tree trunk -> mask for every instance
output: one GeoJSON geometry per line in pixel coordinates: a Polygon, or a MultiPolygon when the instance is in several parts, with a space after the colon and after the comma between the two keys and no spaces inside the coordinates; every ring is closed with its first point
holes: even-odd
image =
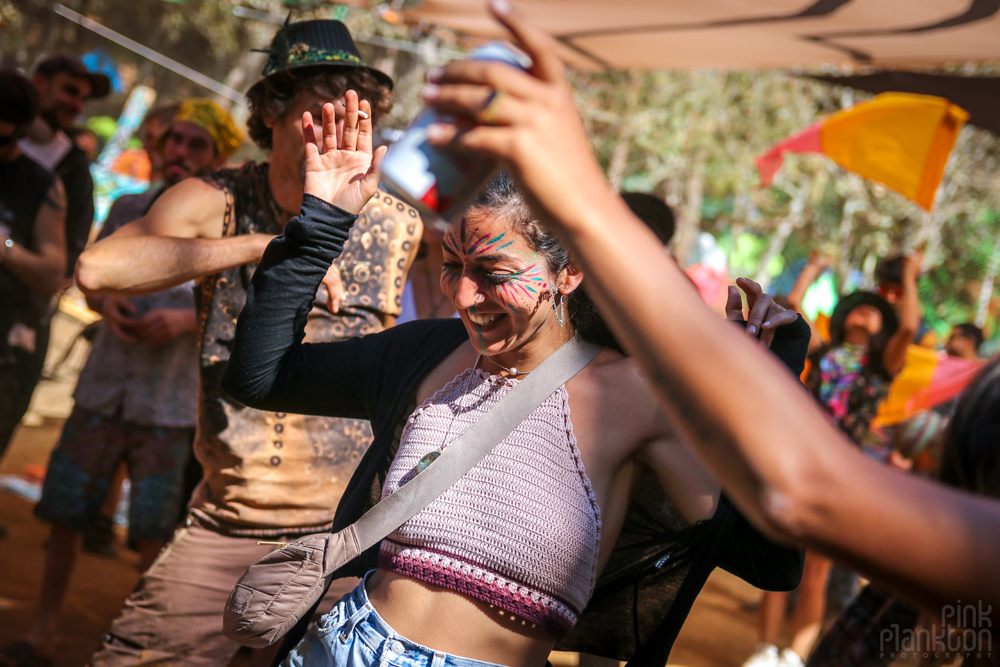
{"type": "Polygon", "coordinates": [[[915,238],[911,238],[904,248],[907,253],[918,250],[923,246],[924,256],[921,272],[925,272],[935,265],[941,241],[941,230],[944,223],[949,217],[949,210],[958,186],[958,180],[948,176],[952,169],[954,162],[954,149],[944,169],[941,183],[938,188],[932,210],[926,213],[916,231],[915,238]]]}
{"type": "Polygon", "coordinates": [[[685,197],[676,220],[676,231],[673,244],[674,255],[682,267],[687,265],[690,253],[700,229],[700,218],[704,188],[707,152],[703,147],[699,147],[691,158],[691,168],[685,186],[685,197]]]}
{"type": "Polygon", "coordinates": [[[845,200],[842,209],[842,217],[838,233],[838,260],[837,264],[838,290],[843,291],[851,268],[850,264],[851,256],[851,236],[853,225],[853,218],[856,207],[852,192],[845,200]]]}
{"type": "Polygon", "coordinates": [[[1000,233],[998,233],[997,239],[989,262],[986,274],[983,281],[979,298],[975,323],[980,328],[984,327],[994,289],[995,280],[1000,269],[1000,233]]]}
{"type": "Polygon", "coordinates": [[[761,258],[755,280],[765,292],[769,289],[771,277],[768,271],[768,267],[772,261],[782,253],[792,232],[800,226],[804,220],[805,204],[809,197],[811,189],[811,183],[807,182],[801,185],[799,191],[791,203],[789,213],[781,222],[772,235],[767,249],[761,258]]]}
{"type": "Polygon", "coordinates": [[[618,192],[621,188],[621,182],[627,168],[627,162],[634,129],[632,121],[634,110],[637,104],[643,78],[641,73],[634,71],[629,71],[624,104],[619,117],[618,137],[614,146],[608,168],[608,178],[613,188],[618,192]]]}

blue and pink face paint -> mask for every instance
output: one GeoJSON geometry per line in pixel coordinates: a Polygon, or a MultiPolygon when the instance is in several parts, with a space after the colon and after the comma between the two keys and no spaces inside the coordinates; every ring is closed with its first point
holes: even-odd
{"type": "MultiPolygon", "coordinates": [[[[512,314],[528,314],[536,308],[541,298],[549,289],[543,260],[536,252],[526,252],[514,246],[520,239],[509,230],[495,234],[483,233],[479,226],[469,230],[467,221],[464,217],[459,224],[452,227],[443,239],[443,245],[450,254],[462,260],[462,268],[448,261],[443,268],[441,280],[442,288],[453,300],[458,290],[458,284],[466,268],[474,274],[477,285],[506,311],[512,314]],[[524,268],[496,273],[474,267],[478,259],[495,254],[511,255],[516,262],[525,264],[524,268]]],[[[474,306],[470,311],[476,313],[474,306]]]]}

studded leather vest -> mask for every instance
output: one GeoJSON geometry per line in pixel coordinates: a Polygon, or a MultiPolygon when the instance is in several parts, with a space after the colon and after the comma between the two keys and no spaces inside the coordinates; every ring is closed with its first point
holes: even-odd
{"type": "MultiPolygon", "coordinates": [[[[222,390],[219,382],[231,349],[237,318],[244,305],[255,264],[247,264],[206,279],[198,293],[201,343],[198,419],[195,452],[206,473],[191,502],[198,517],[229,533],[253,535],[286,534],[318,531],[330,525],[342,494],[360,458],[371,443],[372,435],[368,421],[265,412],[245,407],[233,401],[222,390]]],[[[415,210],[381,192],[362,212],[338,261],[346,294],[339,313],[331,314],[326,305],[326,288],[320,286],[306,328],[306,342],[325,342],[381,331],[384,319],[400,313],[402,290],[423,227],[415,210]]],[[[267,179],[268,163],[250,163],[241,167],[213,172],[205,180],[227,194],[226,235],[261,233],[276,235],[282,233],[281,212],[271,194],[267,179]]]]}

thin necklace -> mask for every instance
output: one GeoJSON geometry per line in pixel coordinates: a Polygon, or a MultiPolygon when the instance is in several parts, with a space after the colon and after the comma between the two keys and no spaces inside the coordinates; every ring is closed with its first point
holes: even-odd
{"type": "MultiPolygon", "coordinates": [[[[466,410],[463,406],[459,405],[460,409],[453,414],[442,442],[438,449],[430,451],[419,460],[416,466],[416,473],[418,474],[422,472],[436,460],[440,457],[446,447],[450,444],[449,440],[454,422],[459,415],[463,414],[466,410]]],[[[459,400],[468,394],[469,386],[481,359],[483,355],[479,353],[475,364],[470,370],[469,375],[464,384],[459,400]]]]}
{"type": "Polygon", "coordinates": [[[506,371],[511,375],[528,375],[532,371],[520,371],[515,367],[511,367],[509,368],[497,362],[487,355],[487,359],[492,363],[497,366],[506,371]]]}

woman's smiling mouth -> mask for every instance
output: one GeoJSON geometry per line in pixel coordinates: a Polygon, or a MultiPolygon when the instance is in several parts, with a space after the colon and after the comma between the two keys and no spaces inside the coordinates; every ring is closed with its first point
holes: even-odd
{"type": "Polygon", "coordinates": [[[480,327],[486,327],[496,322],[507,315],[504,313],[476,314],[470,311],[468,311],[469,318],[472,323],[480,327]]]}

